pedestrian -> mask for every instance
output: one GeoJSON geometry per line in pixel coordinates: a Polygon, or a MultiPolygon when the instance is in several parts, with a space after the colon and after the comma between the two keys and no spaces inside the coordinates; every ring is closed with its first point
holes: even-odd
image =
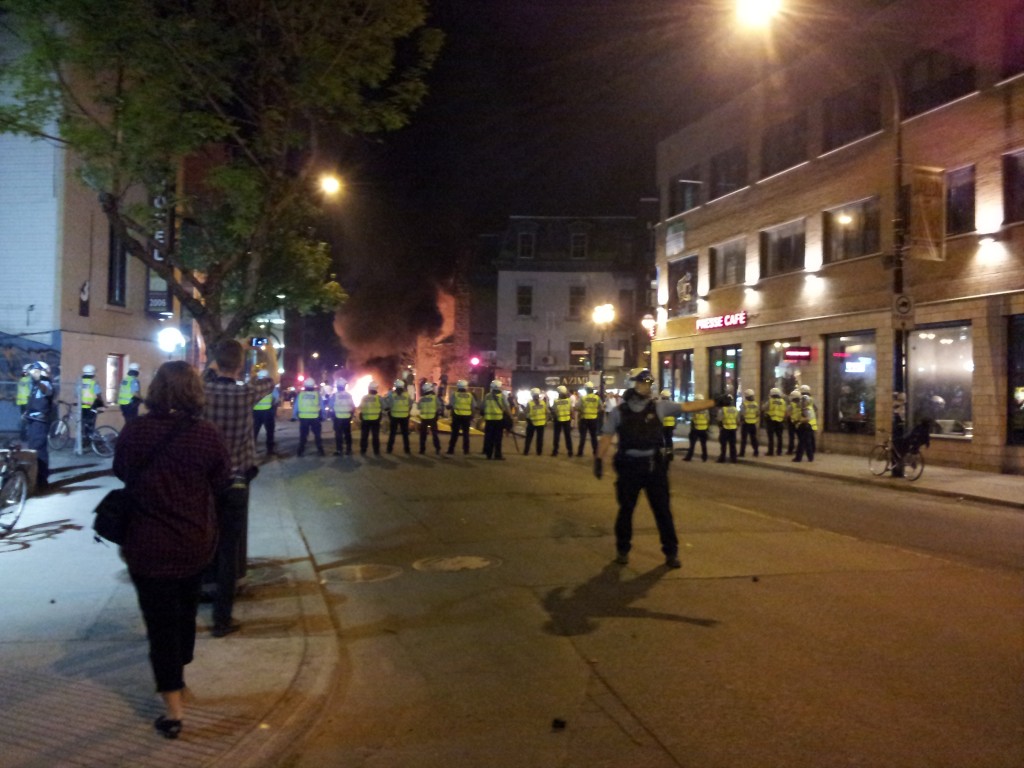
{"type": "Polygon", "coordinates": [[[717,401],[719,409],[718,425],[719,429],[720,454],[717,460],[718,463],[725,463],[727,453],[732,464],[737,462],[736,441],[736,434],[738,427],[738,409],[733,403],[733,398],[729,395],[720,395],[717,401]]]}
{"type": "Polygon", "coordinates": [[[352,440],[351,423],[355,408],[354,398],[346,389],[348,381],[340,377],[335,383],[335,391],[330,397],[330,406],[332,411],[335,440],[335,456],[352,455],[352,440]]]}
{"type": "Polygon", "coordinates": [[[595,393],[593,384],[588,382],[585,386],[585,393],[579,400],[577,406],[577,415],[579,435],[579,442],[577,456],[583,456],[586,439],[589,435],[593,455],[596,455],[598,443],[598,427],[601,408],[601,397],[595,393]]]}
{"type": "Polygon", "coordinates": [[[787,455],[793,455],[795,451],[795,447],[797,435],[797,427],[800,421],[800,414],[801,410],[800,403],[801,395],[799,389],[794,389],[789,396],[789,403],[787,408],[786,421],[788,436],[787,451],[787,455]]]}
{"type": "Polygon", "coordinates": [[[485,395],[483,403],[484,427],[484,445],[483,450],[485,457],[489,460],[504,460],[502,453],[503,434],[505,429],[506,419],[511,419],[511,413],[506,396],[501,390],[501,383],[495,379],[490,385],[490,391],[485,395]]]}
{"type": "Polygon", "coordinates": [[[640,491],[645,491],[655,519],[666,567],[679,569],[678,542],[670,507],[670,495],[662,423],[665,417],[710,407],[709,401],[695,401],[684,405],[665,399],[652,398],[653,377],[648,369],[634,369],[629,377],[633,387],[624,392],[622,404],[609,413],[605,421],[594,466],[594,474],[599,480],[603,475],[603,460],[611,446],[613,435],[619,438],[613,464],[617,473],[616,488],[618,511],[615,523],[616,563],[623,565],[629,563],[633,526],[633,514],[640,491]]]}
{"type": "MultiPolygon", "coordinates": [[[[259,433],[262,427],[266,437],[266,453],[268,457],[274,456],[275,448],[276,416],[280,401],[280,390],[276,384],[274,389],[258,401],[254,406],[253,412],[254,428],[254,442],[258,440],[259,433]]],[[[260,369],[257,374],[257,380],[265,380],[271,378],[268,369],[260,369]]]]}
{"type": "Polygon", "coordinates": [[[389,413],[389,436],[387,444],[387,453],[392,453],[397,433],[401,432],[405,454],[410,454],[409,428],[409,421],[411,413],[412,398],[406,390],[406,383],[398,378],[394,383],[394,389],[384,400],[382,407],[389,413]]]}
{"type": "Polygon", "coordinates": [[[94,433],[99,409],[104,407],[101,387],[95,380],[96,369],[94,365],[88,364],[82,368],[82,377],[80,385],[79,398],[81,413],[81,431],[82,442],[85,446],[94,433]]]}
{"type": "Polygon", "coordinates": [[[275,384],[272,378],[241,382],[245,361],[245,348],[236,339],[226,339],[217,343],[213,350],[213,361],[204,375],[205,408],[203,416],[218,426],[222,433],[231,459],[231,486],[217,496],[218,537],[216,558],[206,580],[214,585],[212,636],[221,638],[239,630],[241,626],[233,620],[233,607],[238,580],[245,570],[245,544],[247,531],[250,484],[257,474],[253,419],[253,406],[273,390],[275,384]]]}
{"type": "Polygon", "coordinates": [[[548,404],[539,388],[531,388],[531,399],[524,408],[526,416],[526,423],[524,455],[528,455],[530,450],[532,440],[536,437],[536,455],[542,455],[545,427],[551,415],[548,404]]]}
{"type": "Polygon", "coordinates": [[[299,441],[296,455],[300,457],[304,455],[306,443],[311,432],[312,432],[318,455],[325,456],[322,440],[321,422],[323,418],[323,413],[321,397],[317,383],[314,378],[310,377],[304,381],[304,389],[297,394],[295,404],[292,421],[299,420],[299,441]]]}
{"type": "Polygon", "coordinates": [[[379,384],[375,381],[370,381],[368,385],[368,392],[361,400],[359,406],[360,428],[360,455],[365,456],[372,439],[372,448],[375,456],[380,456],[380,424],[383,408],[383,399],[378,395],[379,384]]]}
{"type": "MultiPolygon", "coordinates": [[[[674,436],[677,420],[675,415],[667,415],[662,418],[662,426],[665,451],[665,456],[668,461],[672,461],[674,457],[674,436]]],[[[672,401],[672,391],[666,388],[661,391],[660,398],[663,400],[672,401]]]]}
{"type": "MultiPolygon", "coordinates": [[[[691,461],[697,444],[701,445],[701,461],[706,462],[708,457],[707,446],[707,439],[710,422],[710,410],[704,409],[690,414],[689,448],[683,461],[691,461]]],[[[695,394],[695,401],[699,401],[704,399],[702,394],[695,394]]]]}
{"type": "Polygon", "coordinates": [[[567,456],[573,457],[571,426],[572,403],[566,386],[560,384],[557,388],[557,396],[553,404],[552,411],[554,415],[554,440],[552,456],[558,456],[560,437],[564,434],[567,456]]]}
{"type": "Polygon", "coordinates": [[[797,426],[797,444],[796,455],[792,462],[800,462],[805,454],[809,463],[813,461],[816,448],[815,434],[817,427],[816,412],[813,404],[813,400],[809,394],[805,394],[800,397],[800,420],[797,426]]]}
{"type": "Polygon", "coordinates": [[[781,391],[778,387],[773,387],[770,391],[770,396],[765,408],[768,445],[767,456],[782,455],[783,429],[787,411],[787,405],[781,391]]]}
{"type": "Polygon", "coordinates": [[[421,384],[421,395],[417,404],[419,415],[419,432],[420,436],[419,451],[421,455],[425,453],[428,431],[431,435],[436,455],[440,455],[441,449],[438,427],[438,419],[443,413],[443,404],[435,392],[433,383],[428,381],[421,384]]]}
{"type": "Polygon", "coordinates": [[[27,442],[27,432],[28,422],[26,418],[26,411],[30,393],[32,388],[32,378],[30,374],[31,364],[24,364],[22,371],[22,375],[18,381],[16,391],[16,405],[19,409],[20,421],[20,438],[22,442],[27,442]]]}
{"type": "Polygon", "coordinates": [[[760,406],[752,389],[746,389],[740,406],[741,432],[739,455],[741,457],[745,456],[746,446],[750,442],[754,458],[759,456],[758,428],[761,415],[760,406]]]}
{"type": "Polygon", "coordinates": [[[461,378],[456,385],[456,390],[451,395],[449,405],[451,416],[451,435],[447,451],[448,455],[453,455],[460,433],[462,437],[463,455],[469,455],[469,431],[474,413],[479,411],[479,406],[474,395],[468,389],[468,382],[461,378]]]}
{"type": "Polygon", "coordinates": [[[36,361],[30,365],[29,374],[32,381],[28,398],[23,416],[27,424],[26,433],[27,448],[36,451],[37,474],[36,485],[41,492],[49,489],[49,471],[48,438],[53,406],[54,390],[50,377],[50,368],[46,362],[36,361]]]}
{"type": "Polygon", "coordinates": [[[130,363],[124,377],[121,381],[118,394],[118,404],[126,425],[138,417],[140,407],[142,403],[141,385],[139,380],[140,374],[140,367],[138,363],[130,363]]]}
{"type": "Polygon", "coordinates": [[[172,740],[180,735],[184,718],[184,669],[194,658],[197,613],[204,570],[215,557],[218,533],[214,499],[231,484],[231,460],[220,429],[211,422],[200,418],[204,407],[204,386],[194,369],[183,360],[164,363],[153,378],[146,400],[147,414],[126,424],[118,439],[112,469],[139,502],[138,513],[129,520],[121,553],[136,591],[147,634],[151,668],[166,711],[153,722],[157,732],[172,740]]]}

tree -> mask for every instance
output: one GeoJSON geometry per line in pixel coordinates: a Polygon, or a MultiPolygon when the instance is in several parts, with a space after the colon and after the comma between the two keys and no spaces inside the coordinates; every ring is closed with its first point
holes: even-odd
{"type": "Polygon", "coordinates": [[[207,344],[245,333],[256,316],[283,304],[304,311],[339,307],[346,295],[330,273],[330,251],[313,233],[320,202],[311,182],[324,161],[324,138],[334,142],[402,128],[426,94],[424,79],[440,50],[441,32],[426,25],[426,0],[0,0],[0,23],[14,42],[0,65],[0,86],[8,97],[0,106],[0,129],[61,143],[80,161],[79,179],[95,191],[113,232],[130,254],[165,279],[172,293],[197,322],[207,344]]]}

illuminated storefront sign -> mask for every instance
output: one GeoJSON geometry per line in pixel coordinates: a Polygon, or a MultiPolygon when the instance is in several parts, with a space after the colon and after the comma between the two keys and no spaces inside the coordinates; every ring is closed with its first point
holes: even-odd
{"type": "Polygon", "coordinates": [[[812,357],[812,347],[806,346],[791,346],[783,350],[783,360],[786,362],[803,362],[810,361],[812,357]]]}
{"type": "Polygon", "coordinates": [[[701,331],[712,330],[724,328],[741,327],[747,324],[748,316],[746,311],[741,311],[736,313],[712,317],[698,318],[696,322],[696,330],[701,331]]]}

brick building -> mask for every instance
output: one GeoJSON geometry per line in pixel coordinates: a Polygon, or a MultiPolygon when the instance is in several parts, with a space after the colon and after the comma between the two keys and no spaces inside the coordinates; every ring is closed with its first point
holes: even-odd
{"type": "Polygon", "coordinates": [[[904,379],[912,422],[930,418],[934,434],[927,458],[941,463],[1002,472],[1024,471],[1024,1],[1009,0],[967,5],[953,0],[897,0],[856,25],[832,23],[832,40],[784,69],[769,70],[753,88],[657,145],[657,178],[663,201],[657,239],[658,325],[652,351],[661,385],[684,397],[754,390],[762,402],[773,387],[811,386],[818,410],[820,449],[863,454],[889,428],[899,349],[905,349],[904,379]],[[894,242],[904,242],[901,258],[894,258],[894,242]]]}

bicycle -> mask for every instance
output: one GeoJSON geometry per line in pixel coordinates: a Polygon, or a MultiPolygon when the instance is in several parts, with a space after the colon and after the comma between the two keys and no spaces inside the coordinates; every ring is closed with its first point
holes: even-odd
{"type": "MultiPolygon", "coordinates": [[[[51,450],[59,451],[67,447],[73,438],[72,426],[76,421],[72,414],[74,404],[62,400],[58,403],[62,407],[62,412],[59,418],[51,424],[48,435],[48,444],[51,450]]],[[[119,433],[114,427],[107,425],[101,425],[93,428],[88,435],[83,435],[83,444],[89,445],[96,454],[104,458],[112,457],[119,433]]]]}
{"type": "Polygon", "coordinates": [[[0,450],[0,536],[5,535],[14,529],[23,511],[27,499],[29,483],[26,463],[18,459],[16,453],[21,447],[17,442],[10,442],[4,450],[0,450]]]}
{"type": "Polygon", "coordinates": [[[902,463],[903,471],[903,477],[911,481],[917,480],[922,475],[925,464],[924,456],[920,451],[921,447],[929,445],[929,440],[926,426],[920,424],[905,438],[903,451],[892,441],[891,436],[886,438],[885,442],[874,447],[869,455],[869,469],[874,476],[882,476],[887,472],[891,472],[897,462],[902,463]]]}

